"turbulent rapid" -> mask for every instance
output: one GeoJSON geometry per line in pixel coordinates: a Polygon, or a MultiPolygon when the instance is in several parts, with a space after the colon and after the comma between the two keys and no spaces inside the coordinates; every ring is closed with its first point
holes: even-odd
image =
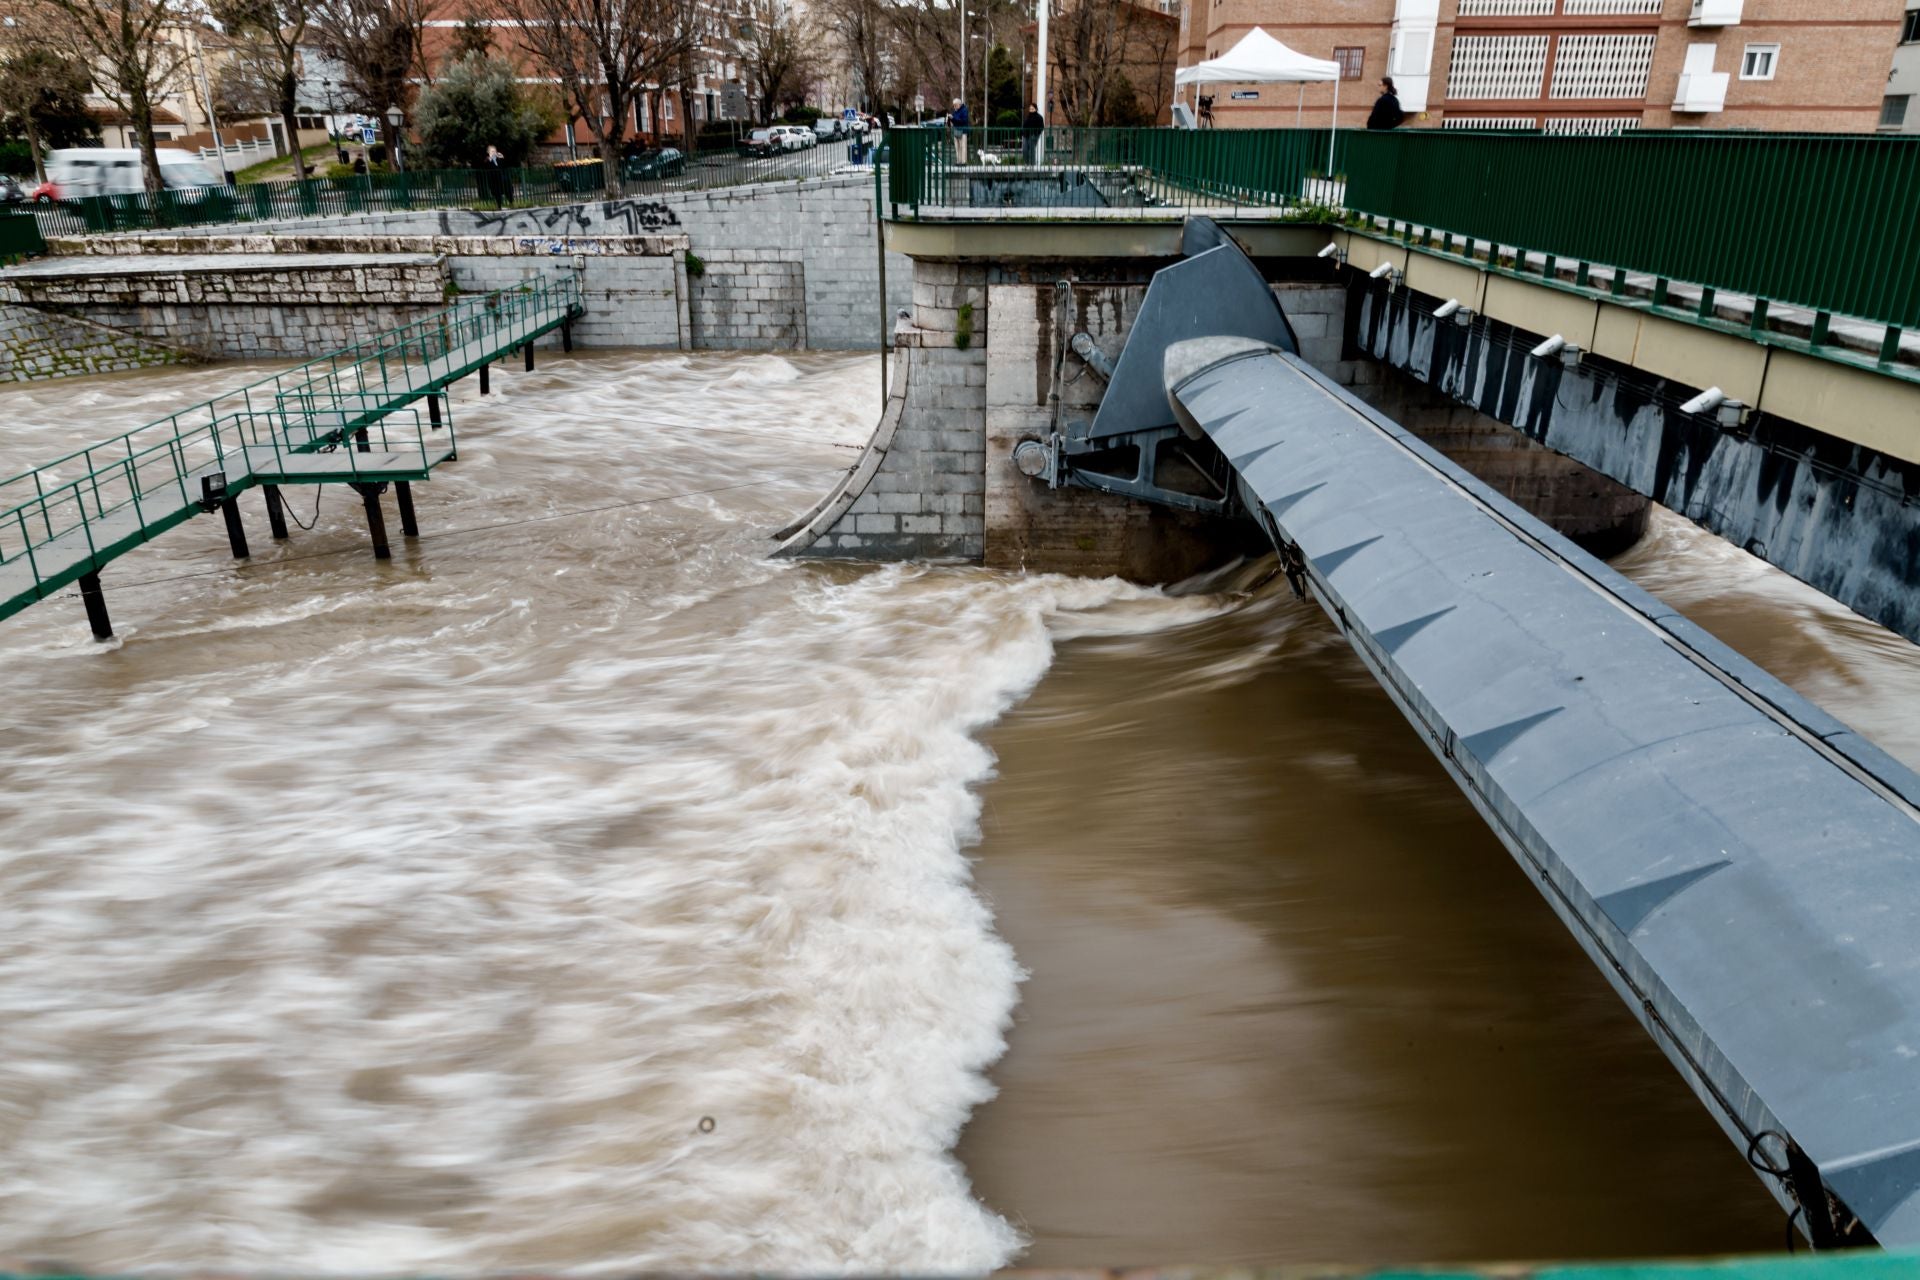
{"type": "MultiPolygon", "coordinates": [[[[870,425],[877,398],[871,358],[616,356],[563,360],[454,405],[461,458],[419,491],[424,536],[385,567],[370,560],[357,502],[329,490],[314,529],[232,568],[218,521],[197,520],[113,569],[108,597],[123,639],[94,646],[71,599],[42,603],[0,634],[9,696],[0,785],[8,841],[0,857],[0,1251],[102,1269],[211,1266],[342,1271],[564,1267],[981,1270],[1013,1256],[1017,1233],[975,1199],[949,1151],[1000,1052],[1021,972],[972,887],[966,858],[991,757],[972,735],[1040,679],[1059,625],[1081,631],[1158,625],[1219,607],[1116,584],[899,568],[870,573],[769,563],[764,534],[821,492],[870,425]]],[[[1,396],[14,468],[239,379],[227,368],[19,390],[1,396]]]]}
{"type": "MultiPolygon", "coordinates": [[[[352,494],[290,494],[304,532],[270,543],[256,494],[244,498],[255,558],[235,566],[218,520],[194,520],[108,571],[116,641],[92,643],[76,598],[55,598],[1,625],[0,831],[0,1255],[89,1269],[320,1272],[716,1270],[975,1272],[1004,1264],[1410,1259],[1774,1246],[1778,1213],[1326,623],[1257,569],[1181,591],[967,569],[776,564],[765,535],[808,506],[853,459],[879,408],[873,357],[580,354],[455,395],[460,458],[416,490],[423,535],[377,565],[352,494]]],[[[1919,688],[1909,648],[1670,518],[1627,567],[1862,725],[1892,749],[1919,688]]],[[[238,383],[252,372],[229,366],[0,390],[0,465],[10,472],[238,383]]]]}

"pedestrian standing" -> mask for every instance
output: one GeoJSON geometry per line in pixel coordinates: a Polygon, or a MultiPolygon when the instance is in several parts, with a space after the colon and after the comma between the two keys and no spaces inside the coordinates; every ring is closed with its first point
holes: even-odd
{"type": "Polygon", "coordinates": [[[953,132],[957,163],[964,166],[967,162],[967,147],[970,130],[970,119],[967,107],[961,99],[957,98],[953,100],[953,109],[949,118],[950,127],[953,132]]]}
{"type": "Polygon", "coordinates": [[[1406,114],[1402,109],[1393,80],[1389,77],[1383,77],[1380,83],[1382,91],[1372,108],[1366,123],[1366,129],[1374,131],[1388,131],[1398,128],[1406,120],[1406,114]]]}
{"type": "Polygon", "coordinates": [[[1215,123],[1213,111],[1215,96],[1210,94],[1200,94],[1198,98],[1198,119],[1200,128],[1215,128],[1215,123]]]}
{"type": "Polygon", "coordinates": [[[1039,111],[1036,103],[1030,103],[1022,123],[1023,147],[1024,162],[1029,165],[1034,164],[1039,141],[1045,130],[1045,121],[1039,111]]]}
{"type": "Polygon", "coordinates": [[[489,185],[496,201],[496,209],[503,209],[506,196],[506,178],[503,155],[496,146],[489,144],[486,150],[486,163],[489,185]]]}

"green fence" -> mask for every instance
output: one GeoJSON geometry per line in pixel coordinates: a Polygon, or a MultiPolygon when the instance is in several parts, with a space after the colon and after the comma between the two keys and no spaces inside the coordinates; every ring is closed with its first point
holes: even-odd
{"type": "Polygon", "coordinates": [[[1907,328],[1920,321],[1920,137],[1635,131],[1591,138],[1433,131],[1350,134],[1342,144],[1347,179],[1344,202],[1351,210],[1479,242],[1613,267],[1907,328]]]}
{"type": "Polygon", "coordinates": [[[45,251],[45,242],[36,219],[29,214],[0,214],[0,264],[18,261],[45,251]]]}
{"type": "Polygon", "coordinates": [[[731,152],[663,158],[657,154],[623,162],[618,183],[608,184],[598,163],[511,170],[442,170],[266,182],[237,186],[88,197],[33,207],[41,232],[48,236],[275,221],[309,217],[403,210],[563,203],[620,194],[641,195],[823,177],[852,168],[847,141],[837,140],[769,157],[750,157],[731,152]]]}
{"type": "Polygon", "coordinates": [[[1093,205],[1202,211],[1241,206],[1336,207],[1484,254],[1489,247],[1650,276],[1658,299],[1673,281],[1913,329],[1920,321],[1920,137],[1644,130],[1599,137],[1441,130],[1362,131],[1290,130],[1051,129],[1032,151],[1018,132],[974,130],[966,167],[957,166],[954,142],[944,130],[904,129],[891,134],[894,161],[887,189],[895,217],[918,216],[920,209],[995,206],[1030,214],[1093,205]],[[1052,183],[1020,176],[1034,167],[1045,171],[1052,183]]]}
{"type": "Polygon", "coordinates": [[[971,129],[966,136],[967,163],[959,163],[959,140],[943,128],[898,129],[887,135],[891,153],[887,199],[899,210],[915,213],[921,207],[1000,207],[1032,215],[1050,210],[1114,208],[1205,210],[1229,206],[1286,206],[1327,200],[1333,192],[1325,183],[1332,137],[1326,130],[1247,130],[1183,131],[1154,128],[1053,128],[1031,134],[1019,129],[971,129]]]}

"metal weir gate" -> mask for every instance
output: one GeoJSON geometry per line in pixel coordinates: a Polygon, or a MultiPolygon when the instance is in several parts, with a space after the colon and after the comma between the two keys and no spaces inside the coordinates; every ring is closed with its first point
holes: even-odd
{"type": "Polygon", "coordinates": [[[287,485],[347,483],[363,498],[376,558],[390,556],[379,497],[392,484],[405,535],[417,535],[410,485],[457,455],[446,388],[476,371],[485,394],[490,365],[519,348],[531,371],[534,340],[558,329],[571,350],[571,322],[582,310],[578,285],[570,279],[465,299],[445,310],[0,481],[0,620],[77,582],[96,638],[112,635],[98,574],[108,563],[199,514],[222,512],[236,559],[249,554],[235,499],[250,486],[264,489],[273,537],[287,537],[280,487],[287,485]]]}

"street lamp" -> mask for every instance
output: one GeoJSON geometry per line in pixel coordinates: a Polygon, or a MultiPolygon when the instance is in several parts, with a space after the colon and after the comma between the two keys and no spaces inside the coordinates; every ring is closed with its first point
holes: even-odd
{"type": "Polygon", "coordinates": [[[393,144],[393,164],[396,172],[404,172],[401,129],[404,119],[403,111],[396,105],[390,105],[385,112],[385,118],[392,130],[393,144]]]}
{"type": "Polygon", "coordinates": [[[345,165],[349,163],[349,157],[342,140],[343,134],[340,125],[336,94],[333,80],[324,78],[321,82],[328,106],[328,134],[335,148],[338,164],[345,165]]]}

